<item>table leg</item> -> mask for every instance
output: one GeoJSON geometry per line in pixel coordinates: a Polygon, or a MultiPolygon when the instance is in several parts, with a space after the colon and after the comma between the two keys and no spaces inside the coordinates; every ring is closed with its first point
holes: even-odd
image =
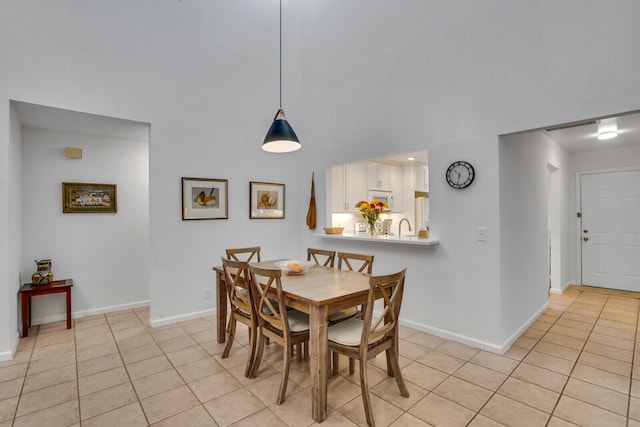
{"type": "Polygon", "coordinates": [[[71,329],[71,288],[66,289],[66,303],[67,323],[67,329],[71,329]]]}
{"type": "Polygon", "coordinates": [[[321,422],[325,420],[327,416],[327,384],[328,366],[327,315],[328,313],[327,306],[311,306],[309,315],[310,323],[310,367],[312,402],[312,413],[313,419],[317,422],[321,422]]]}
{"type": "Polygon", "coordinates": [[[224,343],[226,336],[227,301],[225,285],[221,272],[216,271],[216,302],[217,310],[216,308],[217,316],[217,343],[224,343]]]}
{"type": "Polygon", "coordinates": [[[29,307],[29,298],[26,293],[21,293],[21,306],[22,328],[22,337],[28,337],[29,321],[30,316],[29,307]]]}

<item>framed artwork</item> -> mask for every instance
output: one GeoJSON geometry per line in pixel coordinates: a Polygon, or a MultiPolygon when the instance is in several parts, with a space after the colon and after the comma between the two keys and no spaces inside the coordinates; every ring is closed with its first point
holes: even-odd
{"type": "Polygon", "coordinates": [[[250,219],[283,219],[285,216],[285,184],[257,182],[250,182],[250,219]]]}
{"type": "Polygon", "coordinates": [[[76,183],[62,182],[62,191],[63,213],[117,213],[117,184],[76,183]]]}
{"type": "Polygon", "coordinates": [[[182,220],[189,220],[212,219],[228,219],[228,190],[227,192],[228,181],[223,179],[188,178],[183,176],[182,181],[182,220]]]}

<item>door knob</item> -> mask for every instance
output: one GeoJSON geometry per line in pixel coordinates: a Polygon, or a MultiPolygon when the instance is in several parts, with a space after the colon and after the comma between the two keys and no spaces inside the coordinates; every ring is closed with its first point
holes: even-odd
{"type": "Polygon", "coordinates": [[[587,241],[590,239],[587,237],[583,237],[583,241],[587,241]]]}
{"type": "Polygon", "coordinates": [[[588,229],[583,229],[583,233],[588,233],[588,229]]]}

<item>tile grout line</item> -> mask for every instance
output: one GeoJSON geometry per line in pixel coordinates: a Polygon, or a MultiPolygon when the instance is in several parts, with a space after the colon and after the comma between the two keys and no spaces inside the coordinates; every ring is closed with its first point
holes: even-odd
{"type": "MultiPolygon", "coordinates": [[[[578,356],[575,361],[571,370],[567,376],[567,380],[562,388],[551,412],[550,417],[546,425],[547,427],[552,417],[553,417],[558,405],[561,398],[564,394],[566,387],[568,383],[571,378],[571,375],[574,371],[578,363],[578,361],[582,355],[589,339],[595,328],[607,302],[609,301],[610,295],[607,295],[604,303],[601,308],[597,317],[593,325],[589,331],[589,334],[585,340],[583,345],[578,356]]],[[[577,297],[567,309],[571,307],[575,302],[579,298],[577,297]]],[[[584,291],[580,291],[580,296],[584,295],[584,291]]],[[[558,416],[561,419],[565,419],[558,416]]],[[[564,421],[572,422],[568,420],[564,421]]]]}
{"type": "MultiPolygon", "coordinates": [[[[122,362],[123,367],[127,375],[127,377],[135,395],[137,400],[137,402],[148,426],[152,425],[151,424],[146,413],[142,405],[141,400],[139,396],[137,391],[134,386],[125,362],[122,356],[122,353],[118,344],[118,342],[113,332],[109,318],[105,315],[105,319],[109,328],[110,333],[113,338],[119,357],[122,362]]],[[[132,308],[131,310],[138,320],[139,319],[137,314],[132,308]]],[[[145,329],[148,329],[148,325],[145,325],[145,329]]],[[[115,408],[111,410],[119,409],[115,408]]],[[[104,413],[111,412],[108,411],[104,413]]],[[[102,415],[100,414],[95,416],[102,415]]]]}
{"type": "Polygon", "coordinates": [[[636,307],[636,326],[635,330],[633,350],[631,362],[631,367],[629,379],[629,389],[627,402],[626,425],[628,427],[630,418],[631,406],[632,393],[633,385],[634,366],[637,345],[638,329],[639,324],[640,308],[636,307]]]}
{"type": "Polygon", "coordinates": [[[13,417],[11,418],[12,426],[15,424],[18,409],[23,397],[24,386],[25,386],[28,373],[31,363],[37,337],[37,332],[39,331],[39,325],[36,325],[38,328],[33,340],[34,341],[30,351],[29,357],[25,371],[21,387],[20,388],[20,393],[18,396],[18,401],[16,402],[16,406],[13,412],[13,417]]]}
{"type": "MultiPolygon", "coordinates": [[[[524,359],[534,350],[535,345],[528,349],[526,353],[520,360],[512,359],[511,360],[517,361],[517,364],[511,372],[507,376],[503,382],[497,387],[495,391],[492,390],[492,394],[480,408],[476,412],[469,422],[470,423],[479,415],[481,415],[499,423],[499,421],[493,419],[488,416],[479,413],[485,408],[488,403],[495,395],[499,395],[498,391],[504,384],[512,375],[524,361],[524,359]]],[[[564,309],[561,315],[556,318],[556,319],[547,330],[545,330],[543,335],[536,339],[536,346],[548,332],[557,322],[566,311],[575,301],[579,297],[577,297],[572,300],[571,304],[564,309]]],[[[544,426],[547,426],[550,420],[553,415],[553,409],[548,415],[548,419],[544,426]]],[[[530,407],[539,411],[544,412],[539,409],[522,402],[517,402],[530,407]]],[[[542,369],[546,369],[535,365],[531,365],[542,369]]],[[[561,395],[563,393],[559,393],[558,400],[561,395]]],[[[549,390],[545,387],[539,386],[540,387],[549,390]]],[[[532,326],[529,326],[528,330],[532,326]]],[[[553,408],[555,410],[555,404],[553,408]]],[[[555,372],[554,370],[550,372],[555,372]]],[[[525,382],[529,383],[528,381],[525,382]]],[[[508,357],[509,356],[503,356],[508,357]]]]}

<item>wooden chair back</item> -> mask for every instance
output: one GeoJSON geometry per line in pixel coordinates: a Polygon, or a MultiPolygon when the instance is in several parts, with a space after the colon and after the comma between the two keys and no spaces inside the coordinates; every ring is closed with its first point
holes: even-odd
{"type": "Polygon", "coordinates": [[[374,259],[374,255],[359,254],[355,253],[338,252],[337,256],[338,258],[338,268],[342,269],[344,265],[348,270],[352,271],[365,272],[368,274],[372,274],[373,263],[374,259]]]}
{"type": "Polygon", "coordinates": [[[248,263],[243,261],[238,261],[222,258],[222,264],[225,277],[225,282],[228,299],[231,305],[231,310],[247,316],[253,316],[253,302],[251,296],[252,290],[250,286],[250,280],[248,267],[248,263]]]}
{"type": "Polygon", "coordinates": [[[282,290],[281,277],[281,269],[265,269],[249,265],[250,278],[251,282],[253,298],[258,320],[260,326],[273,330],[282,331],[285,337],[289,334],[287,316],[287,311],[282,290]],[[274,289],[276,293],[275,297],[269,294],[274,289]]]}
{"type": "Polygon", "coordinates": [[[372,276],[369,280],[370,287],[366,307],[363,316],[363,324],[361,342],[360,346],[365,347],[372,343],[379,342],[384,336],[394,340],[398,329],[398,320],[403,297],[406,268],[394,274],[379,276],[372,276]],[[374,318],[374,304],[376,299],[382,299],[384,310],[374,318]]]}
{"type": "Polygon", "coordinates": [[[333,268],[334,266],[336,251],[325,250],[321,249],[309,248],[307,250],[307,261],[311,261],[313,259],[316,265],[319,265],[333,268]]]}
{"type": "Polygon", "coordinates": [[[254,256],[256,257],[255,261],[261,262],[260,253],[261,248],[258,245],[257,247],[235,248],[230,249],[226,249],[226,254],[228,259],[236,261],[240,261],[251,262],[254,256]],[[239,258],[238,255],[242,255],[239,258]]]}

